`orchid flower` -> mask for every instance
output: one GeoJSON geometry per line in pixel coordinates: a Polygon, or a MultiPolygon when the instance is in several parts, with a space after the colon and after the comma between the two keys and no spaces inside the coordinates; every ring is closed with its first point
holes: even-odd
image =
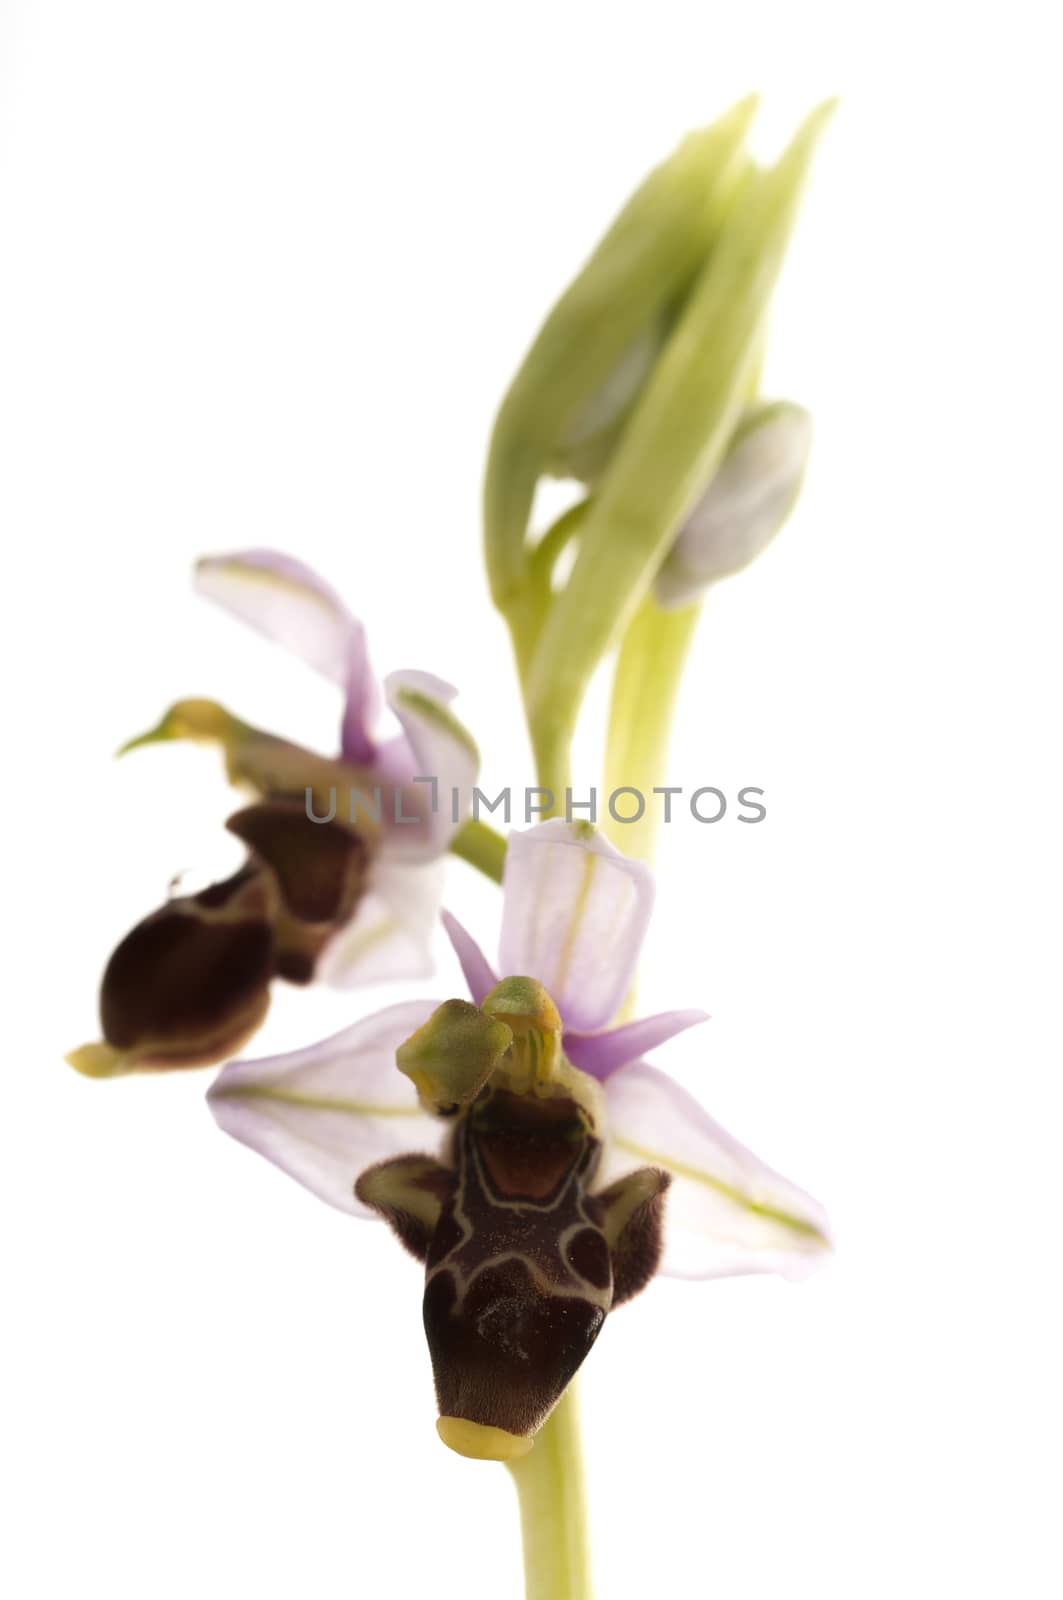
{"type": "Polygon", "coordinates": [[[226,824],[248,849],[247,861],[233,877],[198,894],[173,897],[133,929],[114,951],[101,984],[102,1043],[84,1046],[68,1059],[82,1072],[103,1077],[135,1069],[203,1065],[230,1056],[263,1021],[274,976],[302,984],[317,978],[340,987],[431,972],[431,940],[442,895],[442,856],[465,817],[479,761],[475,744],[449,708],[456,690],[428,673],[401,670],[386,677],[382,693],[369,665],[364,629],[333,590],[301,561],[269,550],[250,550],[198,562],[197,589],[338,683],[344,696],[339,752],[327,758],[251,726],[210,700],[178,701],[156,727],[123,748],[185,737],[220,745],[231,782],[250,791],[254,800],[226,824]],[[402,730],[389,739],[378,738],[375,724],[384,699],[402,730]]]}
{"type": "Polygon", "coordinates": [[[766,1271],[801,1278],[830,1250],[821,1206],[725,1133],[681,1086],[644,1058],[642,1053],[705,1017],[698,1011],[675,1012],[610,1029],[606,1025],[628,992],[652,909],[654,882],[649,868],[622,855],[588,825],[551,821],[509,837],[504,887],[499,979],[469,934],[447,919],[473,999],[400,1003],[294,1055],[233,1062],[220,1073],[207,1097],[219,1126],[331,1204],[356,1216],[383,1216],[426,1271],[424,1317],[441,1415],[437,1427],[443,1441],[461,1454],[507,1461],[524,1455],[593,1344],[609,1312],[642,1289],[657,1271],[694,1279],[766,1271]]]}

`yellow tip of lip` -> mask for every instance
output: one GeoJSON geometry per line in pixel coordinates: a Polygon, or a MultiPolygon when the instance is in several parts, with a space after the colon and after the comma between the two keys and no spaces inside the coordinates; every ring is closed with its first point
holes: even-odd
{"type": "Polygon", "coordinates": [[[443,1416],[437,1420],[437,1431],[442,1442],[455,1452],[467,1458],[481,1460],[508,1461],[525,1456],[533,1446],[535,1438],[516,1435],[500,1428],[484,1425],[461,1417],[443,1416]]]}
{"type": "Polygon", "coordinates": [[[118,1076],[129,1070],[127,1063],[127,1055],[101,1042],[84,1045],[68,1053],[65,1058],[66,1062],[82,1075],[93,1078],[104,1078],[118,1076]]]}

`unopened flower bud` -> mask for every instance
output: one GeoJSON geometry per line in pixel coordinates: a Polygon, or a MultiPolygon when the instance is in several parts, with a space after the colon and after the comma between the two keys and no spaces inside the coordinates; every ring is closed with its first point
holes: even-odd
{"type": "Polygon", "coordinates": [[[735,188],[748,163],[744,142],[756,104],[747,98],[710,127],[691,134],[636,190],[546,319],[504,399],[493,429],[485,486],[486,551],[494,599],[503,606],[524,581],[525,541],[537,480],[546,472],[596,478],[607,464],[630,411],[657,362],[668,322],[688,295],[718,237],[735,188]]]}
{"type": "Polygon", "coordinates": [[[811,446],[811,417],[799,405],[778,401],[752,410],[736,430],[722,463],[682,527],[655,580],[655,596],[661,607],[675,608],[695,602],[710,584],[739,572],[753,562],[784,525],[798,498],[811,446]]]}

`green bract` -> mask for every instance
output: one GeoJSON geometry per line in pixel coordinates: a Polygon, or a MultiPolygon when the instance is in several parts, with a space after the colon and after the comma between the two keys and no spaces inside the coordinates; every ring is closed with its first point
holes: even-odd
{"type": "Polygon", "coordinates": [[[493,596],[502,610],[525,581],[527,526],[536,482],[563,451],[568,432],[578,442],[582,415],[676,300],[684,295],[700,271],[746,161],[743,144],[757,103],[750,97],[710,127],[688,136],[669,159],[654,171],[631,198],[580,273],[549,314],[500,407],[491,439],[485,486],[486,554],[493,596]]]}
{"type": "Polygon", "coordinates": [[[486,554],[493,595],[513,631],[541,782],[560,804],[569,779],[568,750],[587,685],[597,665],[631,622],[683,523],[718,469],[756,383],[769,302],[792,230],[803,183],[831,104],[813,111],[778,162],[766,170],[753,165],[743,146],[755,103],[745,100],[712,127],[688,138],[636,193],[576,280],[550,314],[502,404],[492,437],[485,488],[486,554]],[[528,518],[537,481],[567,459],[570,471],[596,476],[593,495],[579,514],[576,555],[568,581],[555,591],[528,541],[528,518]]]}

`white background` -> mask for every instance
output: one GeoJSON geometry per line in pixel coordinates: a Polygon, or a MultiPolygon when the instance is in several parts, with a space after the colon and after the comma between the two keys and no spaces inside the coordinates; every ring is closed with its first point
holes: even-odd
{"type": "MultiPolygon", "coordinates": [[[[478,485],[492,411],[540,317],[632,185],[678,138],[754,85],[766,92],[760,147],[773,150],[815,97],[842,92],[777,303],[767,388],[806,403],[818,421],[815,460],[799,515],[755,570],[714,595],[696,645],[677,732],[672,782],[767,789],[766,824],[668,829],[643,1004],[708,1006],[713,1023],[659,1055],[735,1133],[830,1204],[840,1246],[835,1264],[799,1290],[771,1280],[657,1285],[608,1324],[584,1381],[597,1569],[602,1600],[653,1593],[734,1599],[1059,1594],[1059,864],[1058,63],[1045,6],[473,5],[5,2],[0,10],[0,497],[7,701],[3,1150],[6,1593],[37,1597],[518,1596],[516,1517],[504,1473],[452,1457],[437,1442],[416,1270],[382,1230],[332,1213],[217,1133],[202,1103],[203,1075],[89,1084],[62,1065],[62,1052],[94,1034],[96,977],[111,946],[183,866],[213,868],[226,794],[211,756],[169,748],[113,765],[109,752],[180,694],[211,693],[256,721],[327,747],[338,710],[329,688],[188,593],[194,555],[255,543],[289,547],[322,569],[368,622],[378,667],[425,666],[458,684],[492,784],[530,780],[504,631],[487,603],[478,550],[478,485]]],[[[408,990],[347,996],[280,994],[261,1047],[303,1043],[408,990]]],[[[449,899],[492,945],[496,893],[456,863],[449,899]]],[[[591,710],[578,780],[596,781],[599,744],[591,710]]],[[[461,989],[443,952],[438,994],[461,989]]]]}

